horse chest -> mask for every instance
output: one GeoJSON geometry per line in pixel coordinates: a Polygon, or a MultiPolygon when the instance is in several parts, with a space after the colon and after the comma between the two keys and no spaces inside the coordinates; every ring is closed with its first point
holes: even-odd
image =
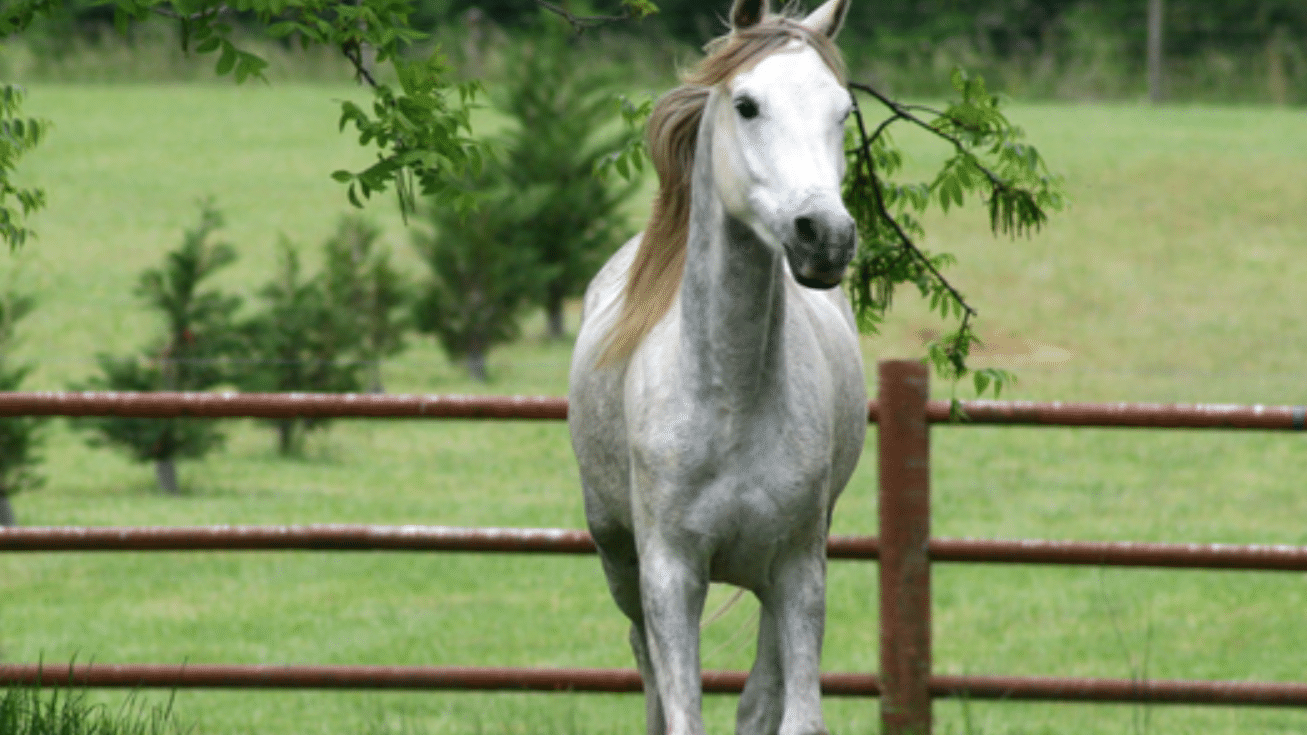
{"type": "Polygon", "coordinates": [[[681,538],[711,559],[715,577],[731,581],[739,575],[727,570],[738,566],[738,560],[765,560],[796,538],[805,539],[824,530],[831,502],[831,434],[796,428],[801,424],[771,412],[753,416],[688,407],[675,419],[662,424],[664,430],[643,435],[656,439],[632,442],[633,477],[632,498],[640,516],[635,523],[658,529],[659,534],[681,538]]]}

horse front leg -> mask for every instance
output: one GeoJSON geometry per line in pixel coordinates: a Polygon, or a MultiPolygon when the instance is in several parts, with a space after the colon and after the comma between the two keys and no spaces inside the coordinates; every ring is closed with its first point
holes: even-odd
{"type": "Polygon", "coordinates": [[[776,618],[766,604],[760,606],[756,657],[738,704],[736,719],[736,735],[777,735],[783,710],[783,681],[776,618]]]}
{"type": "Polygon", "coordinates": [[[656,678],[649,655],[647,634],[642,620],[638,623],[633,623],[630,630],[630,642],[641,676],[645,698],[646,728],[647,735],[664,735],[668,732],[656,678]]]}
{"type": "Polygon", "coordinates": [[[645,697],[646,735],[666,735],[667,731],[654,670],[649,655],[643,608],[641,600],[639,563],[635,550],[634,538],[629,532],[596,530],[597,524],[592,526],[592,532],[599,547],[602,564],[612,595],[619,608],[631,622],[629,641],[641,676],[645,697]]]}
{"type": "Polygon", "coordinates": [[[776,620],[784,693],[784,709],[779,730],[779,735],[826,735],[826,730],[820,704],[820,663],[825,616],[826,564],[823,544],[821,549],[792,558],[782,564],[770,594],[764,603],[773,609],[776,620]]]}
{"type": "Polygon", "coordinates": [[[648,653],[657,682],[667,735],[704,735],[701,709],[701,675],[699,655],[699,626],[708,586],[707,571],[687,557],[659,543],[642,544],[640,559],[640,581],[648,653]]]}

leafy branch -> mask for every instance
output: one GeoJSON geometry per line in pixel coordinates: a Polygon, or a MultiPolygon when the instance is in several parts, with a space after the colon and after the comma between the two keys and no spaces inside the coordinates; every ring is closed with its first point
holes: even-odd
{"type": "Polygon", "coordinates": [[[481,87],[478,82],[452,83],[450,66],[437,48],[425,58],[407,61],[401,52],[427,36],[408,25],[408,0],[362,0],[356,4],[334,0],[304,0],[303,5],[285,13],[268,27],[273,36],[298,38],[304,47],[314,43],[336,47],[351,64],[358,79],[370,88],[374,98],[370,110],[351,101],[341,101],[340,130],[352,125],[359,135],[360,146],[377,148],[377,162],[360,171],[336,170],[332,178],[346,185],[349,202],[359,207],[370,197],[394,184],[403,215],[416,211],[417,194],[435,197],[464,210],[472,206],[472,195],[461,184],[468,173],[479,171],[489,151],[485,143],[472,138],[470,110],[481,87]],[[371,65],[390,62],[397,86],[379,80],[371,65]]]}
{"type": "Polygon", "coordinates": [[[981,197],[988,209],[992,232],[1012,236],[1033,234],[1047,222],[1048,212],[1064,206],[1061,178],[1050,173],[1038,150],[1023,141],[1024,131],[1009,122],[1000,109],[1001,100],[986,90],[983,80],[957,69],[951,80],[961,98],[940,111],[926,106],[901,104],[864,83],[850,82],[850,91],[868,93],[891,112],[869,135],[866,118],[854,95],[855,139],[847,151],[849,171],[845,181],[844,199],[858,225],[861,245],[853,263],[848,289],[861,330],[875,333],[892,303],[896,285],[914,284],[933,310],[946,319],[960,319],[958,329],[927,345],[927,360],[940,375],[954,383],[972,373],[977,395],[992,387],[996,396],[1015,379],[1010,372],[994,368],[972,371],[966,363],[972,348],[981,342],[972,325],[978,312],[942,273],[955,260],[948,254],[931,255],[916,244],[925,234],[918,218],[935,202],[944,211],[964,204],[968,194],[981,197]],[[898,122],[910,122],[947,142],[954,151],[931,182],[899,184],[889,180],[902,166],[902,153],[891,141],[889,129],[898,122]],[[934,115],[929,122],[918,113],[934,115]]]}
{"type": "Polygon", "coordinates": [[[14,184],[11,177],[20,158],[39,144],[51,125],[47,120],[21,117],[21,109],[25,91],[19,86],[6,84],[0,86],[0,241],[7,242],[11,250],[21,247],[33,231],[24,223],[28,216],[45,205],[45,194],[41,188],[22,188],[14,184]],[[16,201],[16,207],[10,200],[16,201]]]}
{"type": "MultiPolygon", "coordinates": [[[[265,79],[266,59],[241,48],[233,39],[234,26],[226,19],[234,11],[252,13],[273,37],[296,41],[303,47],[321,45],[339,49],[374,95],[371,106],[341,101],[340,130],[353,125],[362,146],[376,148],[376,162],[360,171],[337,170],[331,176],[347,186],[347,197],[356,206],[394,184],[403,212],[414,212],[417,193],[442,198],[466,209],[473,197],[460,183],[468,172],[477,170],[490,149],[471,135],[470,108],[480,88],[477,83],[454,83],[449,65],[436,49],[424,58],[411,59],[408,52],[428,35],[413,28],[408,18],[413,9],[412,0],[240,0],[230,3],[219,0],[93,0],[98,4],[112,6],[119,30],[155,14],[178,22],[183,50],[216,55],[215,70],[219,76],[232,75],[239,84],[252,78],[265,79]],[[394,67],[388,77],[396,81],[382,81],[370,65],[372,61],[394,67]],[[365,61],[365,48],[375,57],[365,61]]],[[[23,30],[37,16],[58,14],[64,4],[61,0],[18,0],[0,9],[0,38],[23,30]]]]}
{"type": "Polygon", "coordinates": [[[594,166],[594,174],[601,179],[606,179],[614,168],[623,179],[629,181],[643,172],[647,154],[642,133],[648,118],[651,114],[655,100],[651,96],[637,103],[623,95],[619,95],[615,99],[628,134],[623,137],[621,146],[611,153],[598,159],[594,166]]]}

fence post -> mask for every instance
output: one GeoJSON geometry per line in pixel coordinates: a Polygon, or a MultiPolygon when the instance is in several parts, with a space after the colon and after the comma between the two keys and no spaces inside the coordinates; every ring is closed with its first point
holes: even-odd
{"type": "Polygon", "coordinates": [[[927,368],[921,361],[899,360],[879,362],[879,551],[881,719],[883,735],[928,735],[931,731],[931,701],[928,687],[931,670],[930,573],[928,551],[930,507],[929,427],[926,416],[929,382],[927,368]]]}

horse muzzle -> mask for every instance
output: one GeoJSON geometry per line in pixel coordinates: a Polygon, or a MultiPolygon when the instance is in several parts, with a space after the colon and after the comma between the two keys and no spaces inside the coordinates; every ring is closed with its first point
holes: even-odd
{"type": "Polygon", "coordinates": [[[813,212],[794,218],[792,236],[787,240],[785,249],[792,273],[799,284],[812,289],[831,289],[840,283],[856,249],[856,227],[852,218],[846,212],[813,212]]]}

